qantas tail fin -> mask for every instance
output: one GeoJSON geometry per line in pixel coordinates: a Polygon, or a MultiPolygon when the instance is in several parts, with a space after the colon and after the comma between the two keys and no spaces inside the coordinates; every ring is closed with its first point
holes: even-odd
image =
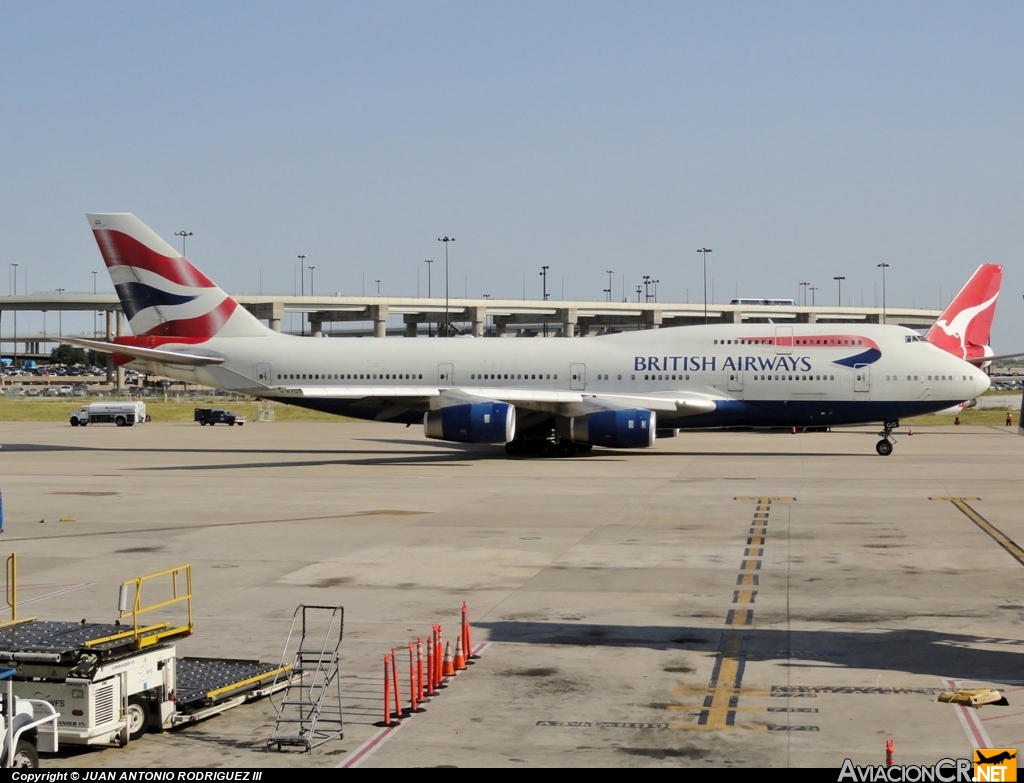
{"type": "Polygon", "coordinates": [[[201,343],[213,337],[262,336],[271,331],[131,213],[87,214],[88,220],[135,338],[147,338],[152,347],[166,342],[201,343]]]}
{"type": "Polygon", "coordinates": [[[926,341],[958,357],[975,363],[993,355],[990,343],[991,328],[1002,278],[1002,266],[997,264],[982,264],[926,334],[926,341]]]}

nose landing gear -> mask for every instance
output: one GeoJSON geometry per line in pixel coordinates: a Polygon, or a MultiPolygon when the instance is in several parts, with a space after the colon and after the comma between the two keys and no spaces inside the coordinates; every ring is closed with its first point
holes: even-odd
{"type": "Polygon", "coordinates": [[[876,443],[876,452],[882,456],[888,456],[892,453],[894,446],[894,441],[891,436],[892,430],[899,428],[899,422],[894,420],[892,421],[887,421],[883,423],[883,431],[878,434],[883,438],[876,443]]]}

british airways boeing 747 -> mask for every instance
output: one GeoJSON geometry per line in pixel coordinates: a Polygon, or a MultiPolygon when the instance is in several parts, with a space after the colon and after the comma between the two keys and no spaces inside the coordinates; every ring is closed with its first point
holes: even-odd
{"type": "Polygon", "coordinates": [[[456,442],[504,444],[508,454],[570,455],[593,447],[632,448],[653,446],[658,435],[674,435],[680,429],[751,427],[815,428],[880,422],[883,428],[875,448],[881,456],[893,452],[891,433],[903,418],[938,411],[981,395],[990,379],[976,366],[924,340],[912,330],[889,325],[741,324],[675,327],[578,339],[309,339],[277,333],[262,324],[131,213],[89,214],[87,218],[134,334],[108,342],[80,339],[65,341],[114,355],[114,361],[177,379],[331,413],[375,421],[423,424],[426,437],[456,442]]]}

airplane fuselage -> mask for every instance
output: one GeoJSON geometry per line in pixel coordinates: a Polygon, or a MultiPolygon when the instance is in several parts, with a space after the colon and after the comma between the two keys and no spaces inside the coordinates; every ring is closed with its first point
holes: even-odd
{"type": "Polygon", "coordinates": [[[512,390],[577,392],[582,395],[668,396],[682,393],[714,401],[713,412],[680,414],[658,413],[658,428],[833,426],[894,420],[941,410],[981,394],[988,386],[987,376],[975,367],[935,347],[907,328],[864,324],[852,329],[832,324],[795,325],[739,324],[669,328],[578,339],[450,338],[419,339],[401,338],[304,338],[268,333],[263,337],[214,338],[199,344],[163,347],[226,358],[222,365],[190,368],[146,363],[146,367],[186,381],[232,389],[313,409],[360,418],[418,424],[431,403],[426,395],[420,409],[382,406],[373,390],[387,390],[389,394],[453,388],[496,395],[512,390]]]}

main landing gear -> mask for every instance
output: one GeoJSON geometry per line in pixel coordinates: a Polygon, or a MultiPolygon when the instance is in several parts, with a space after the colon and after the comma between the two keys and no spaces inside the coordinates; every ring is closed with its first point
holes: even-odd
{"type": "Polygon", "coordinates": [[[892,453],[894,446],[894,442],[891,436],[892,430],[899,428],[899,422],[895,420],[891,421],[887,421],[883,423],[883,431],[879,433],[883,438],[876,443],[876,452],[882,456],[888,456],[892,453]]]}
{"type": "Polygon", "coordinates": [[[591,444],[575,443],[566,439],[555,440],[539,438],[522,439],[518,438],[505,444],[506,454],[510,456],[535,457],[571,457],[577,454],[589,452],[593,448],[591,444]]]}

